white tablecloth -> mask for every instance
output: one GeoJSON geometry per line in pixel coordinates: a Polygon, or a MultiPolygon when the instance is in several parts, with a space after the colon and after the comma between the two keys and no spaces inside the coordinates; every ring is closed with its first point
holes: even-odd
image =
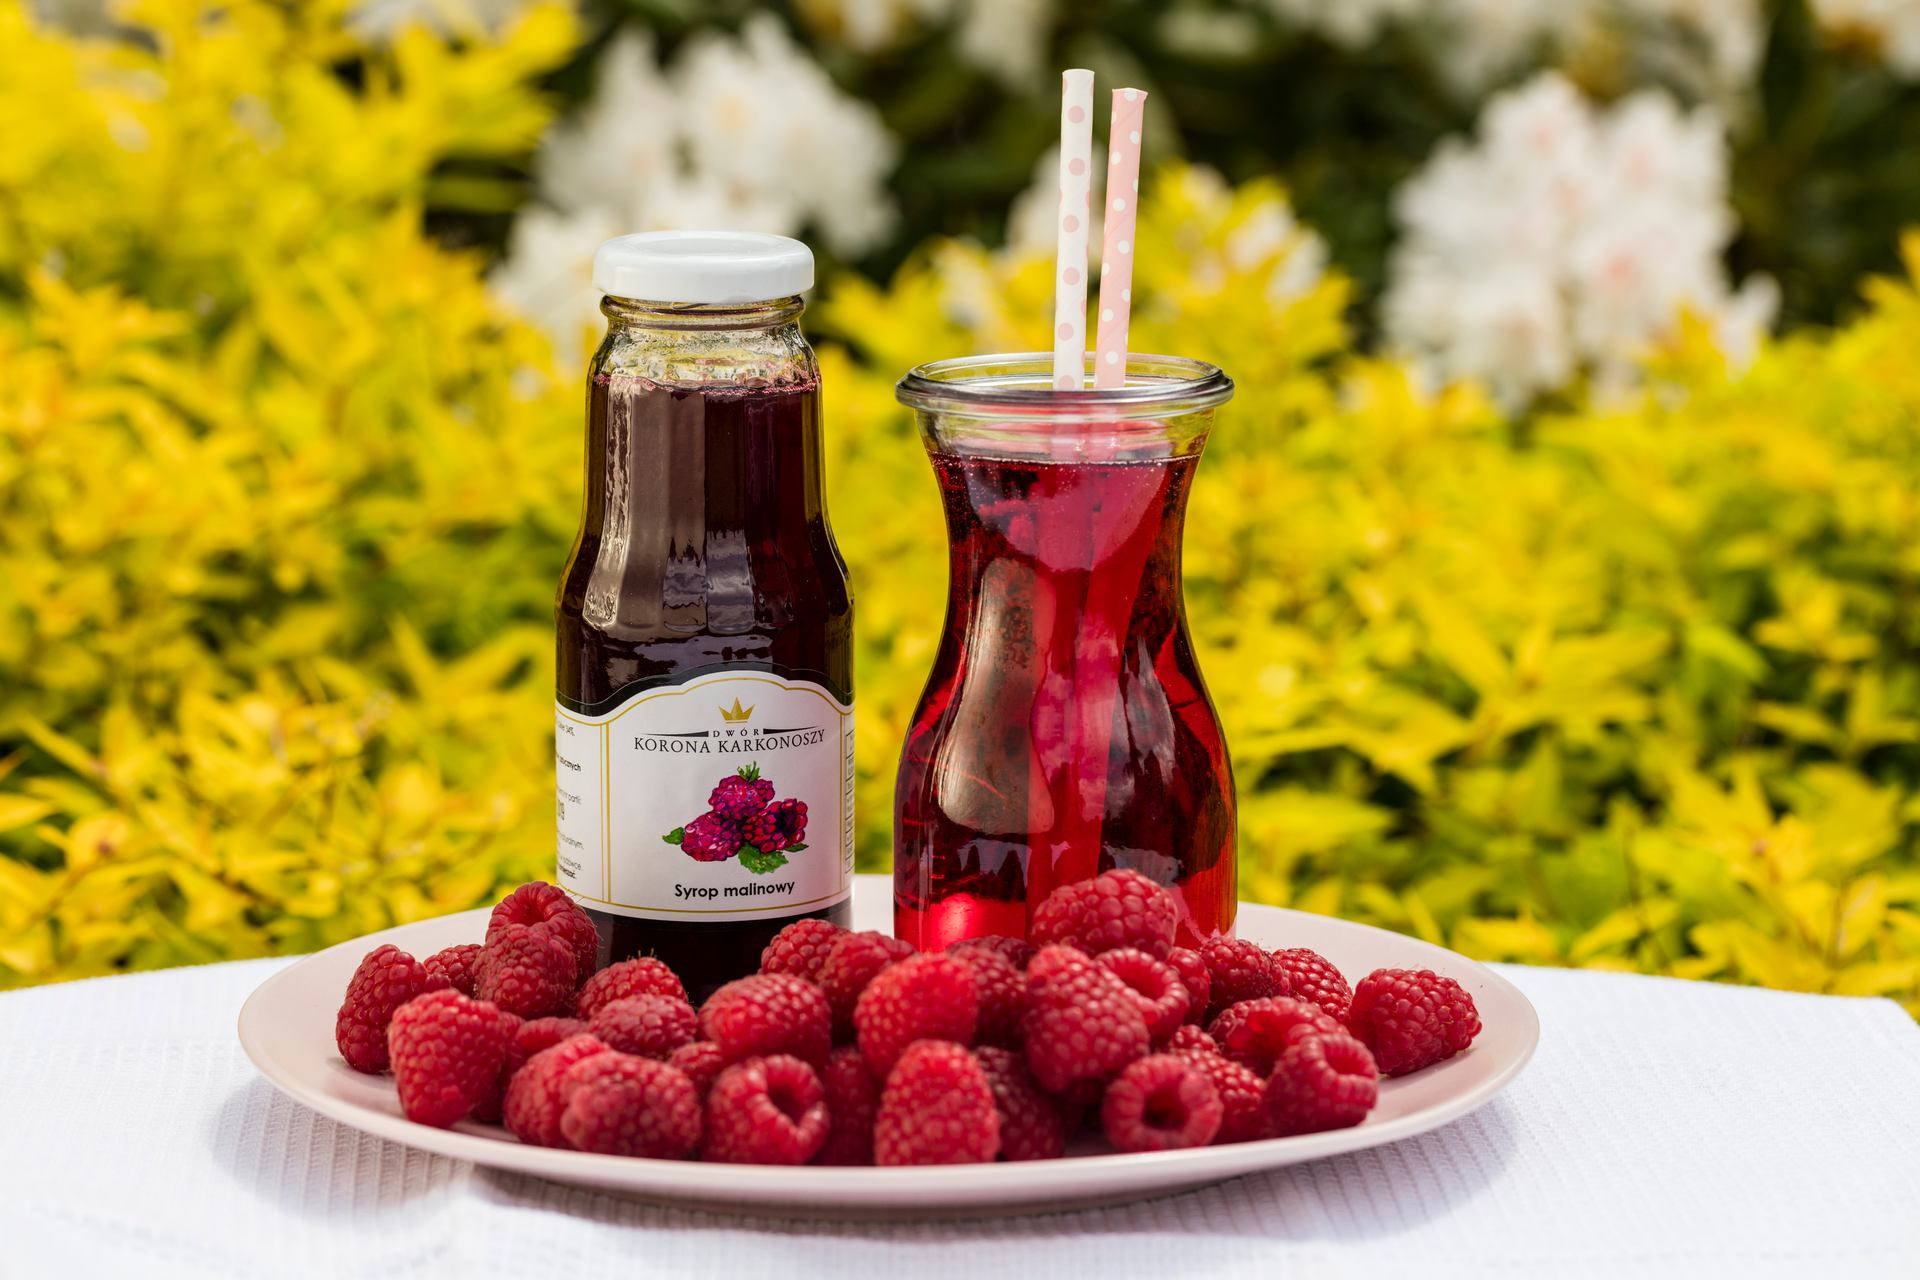
{"type": "Polygon", "coordinates": [[[1505,968],[1538,1006],[1545,1032],[1537,1057],[1511,1090],[1474,1115],[1419,1139],[1193,1192],[1095,1211],[985,1221],[881,1223],[757,1219],[664,1207],[492,1172],[364,1136],[288,1102],[252,1070],[233,1033],[239,1004],[281,961],[259,961],[102,980],[0,995],[0,1274],[12,1276],[575,1277],[980,1277],[1397,1276],[1920,1276],[1920,1029],[1893,1004],[1554,970],[1505,968]]]}

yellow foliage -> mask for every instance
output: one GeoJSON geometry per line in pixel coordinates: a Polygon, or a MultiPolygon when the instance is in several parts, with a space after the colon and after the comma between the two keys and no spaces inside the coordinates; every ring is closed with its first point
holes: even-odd
{"type": "MultiPolygon", "coordinates": [[[[1201,467],[1187,521],[1189,617],[1233,748],[1240,795],[1243,895],[1372,921],[1494,958],[1755,982],[1796,989],[1895,995],[1920,1011],[1919,753],[1920,382],[1907,355],[1920,340],[1920,295],[1912,280],[1874,282],[1872,313],[1841,334],[1784,339],[1734,378],[1699,326],[1652,361],[1644,397],[1519,423],[1503,422],[1470,387],[1423,391],[1405,369],[1350,354],[1339,325],[1341,282],[1276,296],[1272,280],[1297,246],[1268,234],[1263,255],[1225,252],[1248,227],[1283,223],[1282,194],[1261,183],[1229,193],[1192,172],[1172,172],[1143,201],[1136,347],[1215,359],[1239,381],[1201,467]]],[[[977,350],[1044,348],[1048,266],[947,243],[930,248],[883,289],[860,283],[834,291],[826,317],[855,350],[832,365],[833,508],[859,584],[863,727],[862,859],[884,864],[893,754],[919,689],[938,624],[944,543],[932,486],[914,478],[912,427],[887,390],[912,361],[977,350]]]]}
{"type": "Polygon", "coordinates": [[[147,3],[130,10],[152,42],[73,41],[35,30],[12,0],[0,13],[0,390],[0,753],[0,961],[0,984],[313,947],[396,922],[472,905],[550,862],[550,595],[578,503],[576,399],[540,339],[487,298],[476,259],[439,248],[420,232],[422,199],[441,159],[526,149],[548,117],[527,79],[567,55],[577,35],[563,7],[537,8],[499,40],[453,47],[420,31],[373,52],[345,35],[342,5],[147,3]],[[356,89],[336,69],[350,57],[363,69],[356,89]]]}
{"type": "MultiPolygon", "coordinates": [[[[409,34],[384,51],[353,43],[341,4],[152,2],[136,10],[153,40],[112,43],[47,36],[0,3],[0,498],[0,985],[317,946],[386,924],[471,905],[551,864],[550,597],[578,509],[578,372],[487,297],[476,260],[424,237],[420,211],[443,159],[523,149],[546,119],[529,79],[565,56],[576,36],[562,7],[537,9],[497,39],[409,34]]],[[[1342,325],[1346,282],[1314,273],[1279,189],[1174,168],[1151,184],[1141,222],[1135,347],[1214,358],[1240,383],[1201,468],[1188,525],[1188,610],[1236,758],[1246,896],[1370,920],[1489,956],[1897,997],[1920,1009],[1920,367],[1920,293],[1912,279],[1871,283],[1869,314],[1843,332],[1782,339],[1732,377],[1697,323],[1652,358],[1644,397],[1509,423],[1471,387],[1425,388],[1405,368],[1353,354],[1342,325]]],[[[824,342],[831,507],[858,586],[860,860],[872,870],[887,858],[895,752],[932,657],[943,600],[944,533],[930,472],[890,384],[911,363],[975,351],[1045,348],[1050,264],[946,242],[927,246],[887,285],[839,278],[812,315],[824,342]]]]}

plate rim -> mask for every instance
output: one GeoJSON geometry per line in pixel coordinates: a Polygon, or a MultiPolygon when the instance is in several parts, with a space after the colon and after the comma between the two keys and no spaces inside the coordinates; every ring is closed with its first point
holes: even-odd
{"type": "MultiPolygon", "coordinates": [[[[903,1168],[733,1165],[606,1155],[533,1146],[489,1134],[421,1125],[325,1091],[296,1069],[287,1069],[264,1023],[281,990],[329,957],[348,949],[369,949],[427,925],[447,927],[460,920],[484,921],[491,908],[483,907],[389,927],[298,957],[262,981],[244,1000],[235,1023],[242,1049],[261,1075],[284,1095],[323,1116],[362,1132],[423,1151],[517,1173],[676,1201],[803,1209],[815,1198],[859,1199],[866,1192],[877,1210],[911,1204],[920,1197],[938,1198],[957,1208],[1007,1202],[1030,1192],[1009,1190],[998,1200],[992,1184],[1006,1181],[1005,1163],[903,1168]]],[[[1523,1020],[1519,1048],[1489,1076],[1459,1093],[1400,1117],[1342,1130],[1183,1150],[1069,1156],[1024,1166],[1061,1185],[1063,1195],[1106,1193],[1097,1183],[1149,1181],[1159,1175],[1163,1183],[1138,1194],[1149,1195],[1396,1142],[1438,1129],[1476,1110],[1506,1089],[1533,1058],[1541,1035],[1538,1012],[1519,986],[1488,966],[1430,942],[1351,920],[1242,901],[1239,910],[1339,924],[1389,937],[1398,946],[1424,952],[1458,979],[1463,968],[1510,999],[1523,1020]]],[[[937,1201],[915,1207],[933,1217],[944,1207],[937,1201]]],[[[888,882],[888,876],[862,876],[856,880],[888,882]]]]}

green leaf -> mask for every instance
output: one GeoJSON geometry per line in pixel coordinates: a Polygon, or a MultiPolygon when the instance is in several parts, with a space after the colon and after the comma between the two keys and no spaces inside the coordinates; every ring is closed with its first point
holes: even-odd
{"type": "Polygon", "coordinates": [[[737,771],[739,777],[751,781],[759,779],[761,775],[756,762],[749,762],[737,771]]]}
{"type": "Polygon", "coordinates": [[[808,847],[804,842],[790,844],[785,852],[794,853],[803,851],[808,847]]]}
{"type": "Polygon", "coordinates": [[[54,811],[54,806],[43,801],[20,795],[0,795],[0,830],[8,830],[36,822],[54,811]]]}
{"type": "Polygon", "coordinates": [[[1438,656],[1482,697],[1507,691],[1512,683],[1512,673],[1507,657],[1487,634],[1473,614],[1450,598],[1437,592],[1421,591],[1415,597],[1414,603],[1426,628],[1427,640],[1438,656]]]}
{"type": "Polygon", "coordinates": [[[100,765],[96,757],[79,744],[36,718],[26,717],[19,724],[21,731],[46,753],[65,765],[75,773],[89,779],[100,777],[100,765]]]}
{"type": "Polygon", "coordinates": [[[680,845],[684,839],[685,831],[684,827],[677,827],[662,837],[667,844],[680,845]]]}
{"type": "Polygon", "coordinates": [[[1841,740],[1840,732],[1818,711],[1804,706],[1766,702],[1755,702],[1752,714],[1757,723],[1794,740],[1821,746],[1837,747],[1841,740]]]}
{"type": "Polygon", "coordinates": [[[752,845],[743,845],[738,855],[740,863],[749,871],[758,875],[767,874],[785,865],[788,860],[784,854],[778,851],[764,852],[752,845]]]}

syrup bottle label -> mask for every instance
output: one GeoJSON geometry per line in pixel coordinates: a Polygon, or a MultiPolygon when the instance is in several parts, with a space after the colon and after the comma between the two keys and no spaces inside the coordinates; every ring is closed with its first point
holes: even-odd
{"type": "Polygon", "coordinates": [[[850,895],[854,860],[854,710],[821,684],[768,671],[727,670],[641,687],[587,713],[556,703],[557,857],[558,884],[585,904],[620,915],[685,921],[770,918],[829,907],[850,895]]]}

